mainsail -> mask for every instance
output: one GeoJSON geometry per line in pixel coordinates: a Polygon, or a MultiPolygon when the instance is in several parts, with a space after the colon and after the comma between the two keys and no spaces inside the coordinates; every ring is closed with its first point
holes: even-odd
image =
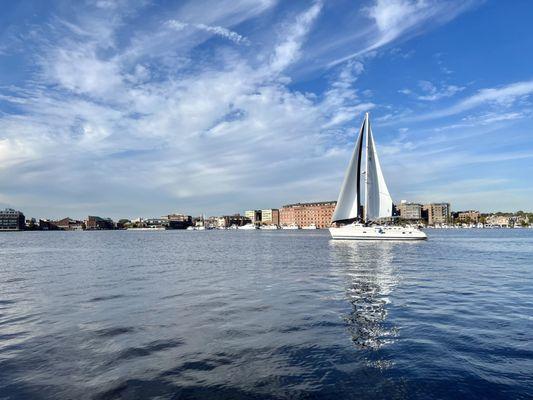
{"type": "Polygon", "coordinates": [[[382,172],[370,126],[368,113],[367,112],[357,139],[355,148],[350,161],[341,189],[335,210],[333,215],[332,222],[346,222],[357,219],[362,219],[367,222],[392,215],[392,199],[390,195],[382,172]],[[360,211],[361,207],[361,165],[363,137],[366,137],[366,160],[365,183],[365,193],[364,216],[362,216],[360,211]]]}
{"type": "Polygon", "coordinates": [[[361,202],[360,195],[360,178],[362,147],[365,124],[363,121],[350,162],[348,166],[335,209],[332,220],[333,222],[356,219],[360,217],[360,206],[361,202]]]}

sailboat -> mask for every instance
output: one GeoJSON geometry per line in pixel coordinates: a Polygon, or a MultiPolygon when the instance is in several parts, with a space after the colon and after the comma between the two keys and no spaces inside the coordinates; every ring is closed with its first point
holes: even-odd
{"type": "Polygon", "coordinates": [[[329,228],[332,239],[372,240],[420,240],[427,239],[426,234],[416,227],[408,226],[393,226],[378,224],[380,219],[392,217],[392,200],[383,175],[370,125],[369,114],[366,112],[344,179],[333,215],[332,220],[337,226],[329,228]],[[365,143],[365,170],[361,172],[361,164],[363,153],[363,139],[365,143]],[[364,204],[362,204],[361,191],[362,177],[364,181],[364,204]]]}

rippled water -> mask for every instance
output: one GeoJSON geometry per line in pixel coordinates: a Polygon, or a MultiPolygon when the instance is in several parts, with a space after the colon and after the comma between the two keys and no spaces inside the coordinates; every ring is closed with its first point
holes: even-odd
{"type": "Polygon", "coordinates": [[[313,398],[421,398],[531,398],[533,394],[533,230],[431,230],[428,241],[411,243],[331,241],[326,231],[25,232],[0,235],[0,399],[53,398],[86,399],[153,398],[164,399],[313,398]]]}

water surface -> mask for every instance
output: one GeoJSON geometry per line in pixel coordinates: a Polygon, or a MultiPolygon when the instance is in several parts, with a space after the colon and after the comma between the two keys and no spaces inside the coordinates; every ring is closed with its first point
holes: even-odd
{"type": "Polygon", "coordinates": [[[0,399],[120,399],[125,398],[192,399],[286,398],[293,399],[424,399],[428,398],[523,399],[533,397],[533,230],[430,230],[428,241],[411,243],[331,241],[326,231],[170,231],[34,232],[0,234],[0,399]]]}

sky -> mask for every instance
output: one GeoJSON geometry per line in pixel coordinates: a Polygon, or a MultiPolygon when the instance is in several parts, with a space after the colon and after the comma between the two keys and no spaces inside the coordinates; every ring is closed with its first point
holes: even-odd
{"type": "Polygon", "coordinates": [[[369,111],[383,171],[394,201],[450,202],[454,210],[475,209],[486,211],[533,210],[533,23],[533,1],[517,0],[511,3],[494,0],[372,0],[368,1],[194,0],[190,1],[122,0],[38,1],[2,2],[0,13],[0,206],[23,210],[27,217],[53,218],[95,215],[117,218],[153,217],[175,212],[212,215],[235,213],[250,209],[276,208],[289,203],[336,199],[364,113],[369,111]]]}

